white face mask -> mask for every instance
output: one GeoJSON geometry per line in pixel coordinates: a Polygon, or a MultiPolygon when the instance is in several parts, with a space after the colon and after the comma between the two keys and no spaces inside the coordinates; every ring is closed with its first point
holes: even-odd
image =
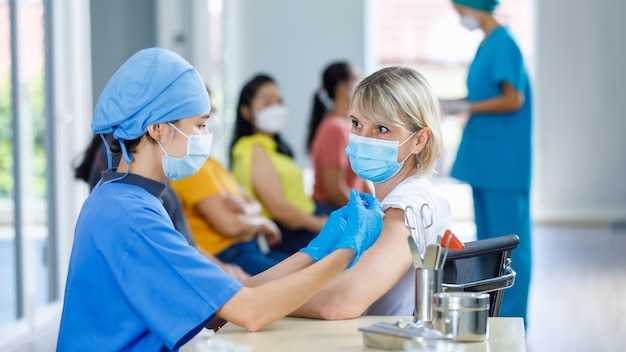
{"type": "Polygon", "coordinates": [[[480,27],[480,23],[478,19],[472,15],[468,14],[466,14],[460,17],[460,24],[465,28],[470,31],[474,30],[480,27]]]}
{"type": "Polygon", "coordinates": [[[277,133],[281,131],[283,127],[287,120],[287,108],[283,105],[272,105],[260,111],[256,114],[255,121],[255,126],[262,131],[266,133],[277,133]]]}

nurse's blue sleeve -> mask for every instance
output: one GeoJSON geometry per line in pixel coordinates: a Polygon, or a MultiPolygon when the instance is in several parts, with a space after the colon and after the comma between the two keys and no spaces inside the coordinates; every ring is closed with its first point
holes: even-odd
{"type": "Polygon", "coordinates": [[[241,284],[223,271],[187,243],[182,235],[172,228],[171,222],[160,214],[148,210],[133,214],[134,225],[118,244],[127,248],[118,248],[114,253],[123,253],[119,258],[106,257],[112,259],[107,262],[119,283],[120,289],[128,304],[154,334],[160,336],[166,346],[171,349],[176,349],[185,343],[198,333],[214,315],[217,310],[242,288],[241,284]]]}
{"type": "Polygon", "coordinates": [[[502,83],[507,82],[520,91],[524,91],[525,87],[522,87],[524,74],[525,71],[522,54],[519,48],[511,36],[506,35],[501,38],[498,44],[497,49],[493,51],[497,57],[493,62],[493,75],[494,81],[502,83]]]}

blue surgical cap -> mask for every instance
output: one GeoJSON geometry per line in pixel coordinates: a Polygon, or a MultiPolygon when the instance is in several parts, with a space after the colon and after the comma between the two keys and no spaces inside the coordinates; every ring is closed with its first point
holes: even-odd
{"type": "Polygon", "coordinates": [[[452,0],[453,2],[470,8],[487,12],[493,12],[495,8],[499,3],[499,0],[452,0]]]}
{"type": "Polygon", "coordinates": [[[160,123],[173,121],[210,112],[209,97],[203,80],[197,71],[179,55],[171,51],[156,47],[141,50],[128,59],[114,74],[105,87],[98,100],[95,110],[93,121],[91,126],[94,133],[99,134],[113,133],[114,138],[120,140],[130,140],[138,138],[147,132],[147,126],[160,123]]]}

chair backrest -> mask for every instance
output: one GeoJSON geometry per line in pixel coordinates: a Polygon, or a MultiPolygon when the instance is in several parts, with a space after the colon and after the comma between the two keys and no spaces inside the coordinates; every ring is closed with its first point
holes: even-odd
{"type": "Polygon", "coordinates": [[[495,317],[499,314],[504,289],[512,286],[515,278],[515,273],[510,266],[510,258],[512,250],[518,246],[519,239],[517,235],[512,234],[498,237],[468,242],[463,250],[455,251],[450,250],[445,262],[443,276],[443,291],[486,292],[490,294],[490,316],[495,317]]]}

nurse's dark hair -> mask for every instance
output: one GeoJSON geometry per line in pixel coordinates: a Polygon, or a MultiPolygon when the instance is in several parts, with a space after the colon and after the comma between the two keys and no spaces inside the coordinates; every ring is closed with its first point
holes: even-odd
{"type": "MultiPolygon", "coordinates": [[[[90,143],[90,144],[84,152],[83,157],[79,164],[74,167],[74,174],[75,178],[82,180],[88,183],[90,182],[92,167],[96,161],[98,150],[103,143],[102,137],[98,134],[94,134],[90,143]]],[[[109,135],[105,135],[111,150],[112,156],[117,156],[121,154],[121,149],[119,141],[113,138],[109,135]]],[[[127,150],[131,153],[135,152],[138,144],[143,136],[136,139],[124,141],[127,150]]],[[[102,170],[106,169],[106,160],[103,160],[102,170]]],[[[155,142],[147,133],[145,135],[150,141],[155,142]]],[[[118,165],[113,165],[114,169],[118,165]]]]}
{"type": "MultiPolygon", "coordinates": [[[[98,156],[98,149],[102,146],[103,142],[101,135],[97,134],[94,134],[90,143],[86,150],[84,151],[82,160],[78,164],[74,166],[74,177],[89,183],[93,181],[91,173],[93,168],[93,163],[101,164],[99,166],[100,172],[106,170],[107,160],[100,160],[98,156]]],[[[113,138],[111,134],[106,134],[105,138],[108,142],[113,159],[113,168],[117,167],[116,159],[114,158],[121,156],[121,147],[119,141],[113,138]]],[[[136,147],[144,136],[152,143],[157,143],[147,132],[144,135],[136,139],[124,141],[127,150],[131,153],[136,152],[136,147]]],[[[169,121],[175,123],[181,120],[169,121]]]]}
{"type": "Polygon", "coordinates": [[[89,179],[92,166],[95,160],[97,151],[102,143],[102,140],[98,134],[94,134],[90,144],[84,152],[83,157],[79,164],[74,167],[74,177],[89,183],[89,179]]]}
{"type": "MultiPolygon", "coordinates": [[[[124,140],[124,143],[127,151],[132,154],[132,153],[136,152],[136,148],[140,141],[144,136],[148,138],[150,141],[154,142],[154,139],[148,135],[148,132],[140,137],[132,140],[124,140]]],[[[115,154],[116,153],[121,153],[121,150],[120,141],[116,139],[114,139],[111,143],[110,148],[111,146],[111,152],[115,154]]]]}
{"type": "MultiPolygon", "coordinates": [[[[240,138],[254,134],[253,126],[241,113],[241,107],[247,106],[252,111],[252,101],[255,97],[261,87],[266,84],[276,84],[275,80],[267,74],[258,74],[246,83],[241,90],[236,110],[236,116],[235,127],[231,144],[230,165],[232,165],[232,150],[234,146],[240,138]]],[[[293,153],[291,149],[282,138],[280,134],[276,134],[274,138],[277,144],[277,151],[288,156],[293,158],[293,153]]]]}
{"type": "Polygon", "coordinates": [[[310,151],[313,139],[321,121],[329,113],[328,109],[320,97],[320,94],[327,94],[328,98],[334,101],[336,89],[337,85],[341,82],[348,82],[351,74],[351,68],[349,63],[341,61],[339,62],[335,62],[326,67],[322,75],[322,85],[321,89],[315,92],[313,102],[313,108],[309,124],[307,143],[307,150],[310,151]]]}

